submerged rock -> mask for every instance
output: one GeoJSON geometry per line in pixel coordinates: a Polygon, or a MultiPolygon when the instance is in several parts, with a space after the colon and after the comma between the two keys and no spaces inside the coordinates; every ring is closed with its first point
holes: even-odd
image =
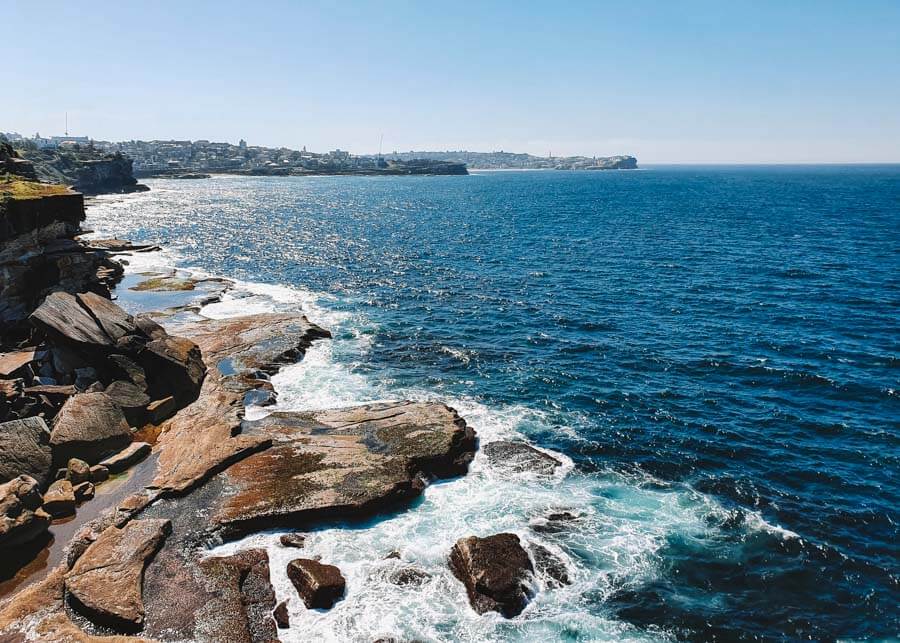
{"type": "Polygon", "coordinates": [[[0,486],[0,550],[28,542],[47,531],[52,517],[41,508],[42,501],[38,482],[29,476],[21,475],[0,486]]]}
{"type": "Polygon", "coordinates": [[[418,586],[422,585],[431,579],[431,575],[427,572],[419,568],[412,566],[404,566],[390,572],[388,576],[388,580],[395,585],[406,586],[418,586]]]}
{"type": "Polygon", "coordinates": [[[549,549],[537,543],[531,543],[529,546],[534,562],[537,573],[542,576],[548,587],[556,588],[571,584],[571,580],[569,576],[568,570],[563,560],[549,549]]]}
{"type": "Polygon", "coordinates": [[[0,483],[8,482],[21,475],[28,475],[42,485],[46,484],[52,467],[52,454],[50,442],[50,431],[42,418],[33,417],[0,423],[0,483]]]}
{"type": "Polygon", "coordinates": [[[287,574],[307,608],[329,609],[345,594],[345,581],[340,571],[337,567],[309,559],[295,559],[287,565],[287,574]]]}
{"type": "Polygon", "coordinates": [[[518,615],[526,607],[529,597],[527,579],[534,569],[526,551],[522,547],[517,535],[509,533],[502,533],[483,538],[473,536],[458,540],[450,552],[450,568],[454,575],[465,584],[470,604],[480,615],[488,611],[496,611],[508,618],[518,615]]]}
{"type": "Polygon", "coordinates": [[[552,475],[556,469],[562,464],[559,460],[523,442],[509,441],[494,441],[483,446],[483,450],[490,463],[499,469],[506,470],[514,473],[531,472],[543,475],[552,475]]]}
{"type": "Polygon", "coordinates": [[[304,547],[305,541],[305,535],[297,533],[292,533],[288,534],[282,534],[279,539],[280,543],[285,547],[300,548],[304,547]]]}
{"type": "Polygon", "coordinates": [[[167,520],[132,520],[120,528],[113,526],[103,531],[94,543],[89,546],[65,577],[65,586],[77,610],[96,623],[126,630],[140,629],[144,619],[144,610],[142,598],[142,584],[145,565],[150,557],[155,553],[171,530],[171,523],[167,520]]]}

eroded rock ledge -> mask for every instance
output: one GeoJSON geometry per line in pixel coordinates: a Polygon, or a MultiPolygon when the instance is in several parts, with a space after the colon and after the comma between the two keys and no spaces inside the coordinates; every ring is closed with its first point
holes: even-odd
{"type": "Polygon", "coordinates": [[[244,420],[244,410],[254,390],[272,391],[268,376],[282,365],[296,361],[313,341],[330,335],[296,314],[272,314],[189,323],[171,330],[197,346],[208,369],[196,400],[159,426],[154,455],[144,465],[156,467],[152,482],[82,528],[69,545],[67,560],[41,580],[0,603],[0,639],[24,635],[51,640],[88,641],[101,634],[135,631],[152,640],[257,641],[274,639],[273,601],[266,552],[250,550],[225,558],[204,558],[205,546],[270,526],[305,526],[329,518],[354,519],[397,507],[419,495],[430,479],[464,474],[476,448],[475,434],[453,409],[438,403],[397,402],[301,413],[277,413],[255,423],[244,420]],[[116,576],[109,583],[84,580],[105,574],[116,576]],[[115,548],[115,560],[103,567],[101,560],[115,548]],[[123,537],[135,529],[146,537],[123,537]]]}

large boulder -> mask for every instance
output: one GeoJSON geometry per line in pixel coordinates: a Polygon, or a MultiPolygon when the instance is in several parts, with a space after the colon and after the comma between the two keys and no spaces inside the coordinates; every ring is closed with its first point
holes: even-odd
{"type": "Polygon", "coordinates": [[[29,418],[0,423],[0,483],[7,482],[21,475],[26,475],[36,480],[40,486],[44,486],[48,480],[52,464],[52,457],[50,441],[51,434],[44,420],[38,416],[29,418]]]}
{"type": "MultiPolygon", "coordinates": [[[[48,296],[29,318],[32,324],[41,331],[57,346],[76,355],[96,369],[104,384],[116,379],[127,381],[145,394],[149,393],[153,399],[161,399],[171,395],[181,407],[197,398],[206,369],[199,348],[190,340],[170,335],[160,326],[145,316],[133,317],[108,299],[92,293],[71,294],[56,291],[48,296]]],[[[128,413],[137,407],[145,407],[151,400],[135,405],[138,396],[129,386],[115,392],[122,400],[128,413]]]]}
{"type": "Polygon", "coordinates": [[[450,552],[450,568],[454,575],[464,583],[471,606],[480,614],[490,611],[496,611],[509,618],[520,614],[529,600],[528,577],[534,572],[531,560],[521,545],[517,535],[509,533],[501,533],[484,538],[472,536],[458,540],[450,552]]]}
{"type": "Polygon", "coordinates": [[[142,596],[142,585],[145,565],[171,531],[171,521],[150,518],[149,520],[132,520],[120,528],[112,526],[103,531],[94,543],[89,546],[65,577],[65,586],[76,609],[97,624],[111,626],[130,631],[139,629],[143,625],[144,611],[142,596]]]}
{"type": "Polygon", "coordinates": [[[0,549],[21,544],[32,540],[46,531],[50,525],[51,517],[41,509],[42,500],[38,482],[29,476],[23,475],[0,485],[0,549]]]}
{"type": "Polygon", "coordinates": [[[66,463],[71,458],[79,458],[91,464],[96,464],[107,455],[121,450],[131,442],[131,430],[120,408],[104,392],[78,394],[68,399],[56,416],[50,438],[54,460],[58,463],[66,463]]]}
{"type": "Polygon", "coordinates": [[[287,574],[307,608],[329,609],[344,595],[346,583],[343,576],[338,568],[332,565],[327,565],[311,559],[294,559],[287,565],[287,574]]]}

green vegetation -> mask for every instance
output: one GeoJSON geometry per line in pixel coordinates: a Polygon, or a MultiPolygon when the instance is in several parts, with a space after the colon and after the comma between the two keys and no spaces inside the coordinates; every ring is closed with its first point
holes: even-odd
{"type": "Polygon", "coordinates": [[[68,193],[69,189],[64,185],[39,183],[32,181],[24,180],[20,177],[10,174],[4,173],[0,175],[0,199],[10,198],[11,199],[26,199],[37,198],[68,193]]]}

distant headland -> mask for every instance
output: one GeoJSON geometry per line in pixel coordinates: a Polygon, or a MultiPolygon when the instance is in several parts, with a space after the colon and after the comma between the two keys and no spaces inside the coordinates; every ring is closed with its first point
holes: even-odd
{"type": "Polygon", "coordinates": [[[632,156],[589,157],[583,156],[559,157],[504,152],[434,151],[415,151],[357,155],[338,149],[321,153],[284,147],[274,148],[250,145],[243,138],[236,144],[203,140],[138,140],[111,142],[71,136],[25,137],[15,133],[0,134],[27,158],[37,159],[50,155],[83,155],[87,151],[120,156],[132,160],[134,176],[138,178],[163,177],[200,179],[212,174],[289,176],[320,175],[466,175],[469,169],[537,169],[584,170],[636,169],[638,160],[632,156]]]}

